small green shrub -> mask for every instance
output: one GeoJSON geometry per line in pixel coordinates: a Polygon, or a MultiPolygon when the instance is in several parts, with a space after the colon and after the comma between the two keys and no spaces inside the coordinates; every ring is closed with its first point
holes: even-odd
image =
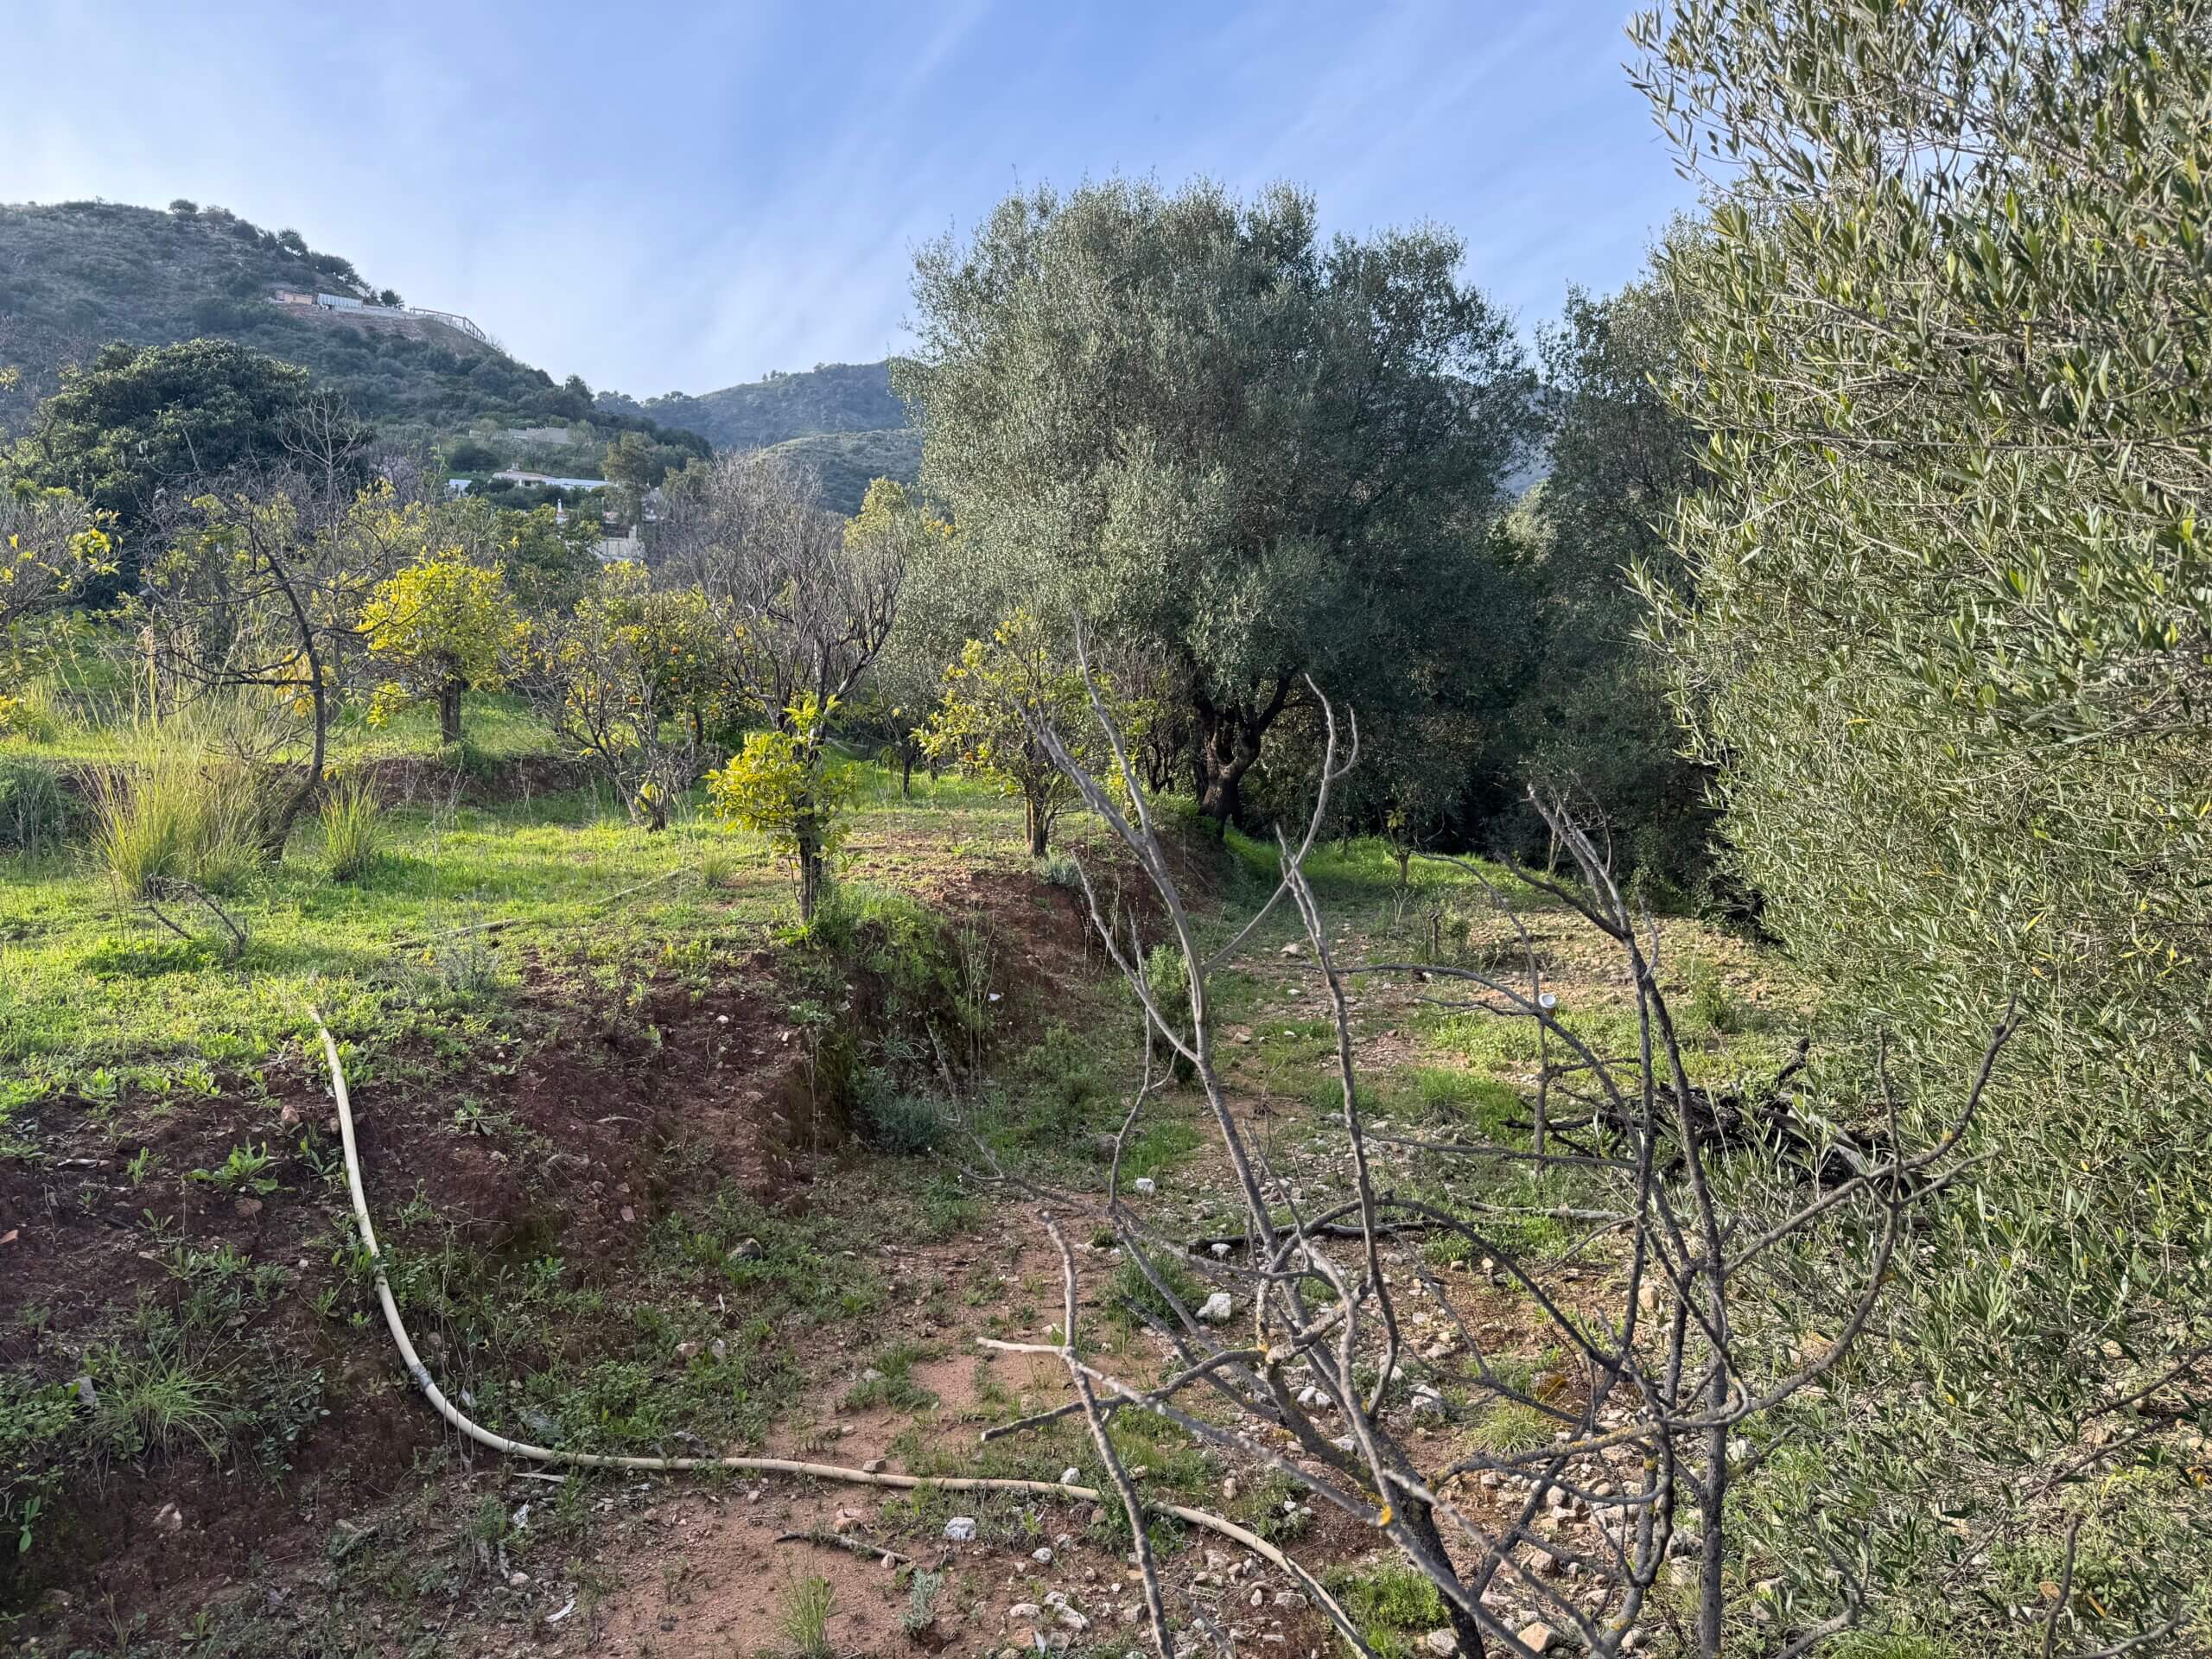
{"type": "MultiPolygon", "coordinates": [[[[1173,1324],[1175,1319],[1167,1302],[1135,1262],[1125,1259],[1117,1268],[1108,1293],[1111,1313],[1125,1323],[1135,1324],[1140,1313],[1173,1324]]],[[[1155,1273],[1186,1310],[1193,1312],[1206,1300],[1208,1289],[1177,1260],[1154,1250],[1148,1256],[1155,1273]]]]}
{"type": "Polygon", "coordinates": [[[917,1567],[910,1579],[908,1605],[901,1618],[902,1627],[909,1635],[917,1636],[929,1629],[935,1620],[937,1605],[946,1577],[942,1571],[934,1572],[917,1567]]]}
{"type": "Polygon", "coordinates": [[[181,1346],[169,1342],[142,1356],[129,1356],[116,1349],[87,1357],[87,1372],[94,1377],[97,1399],[95,1429],[105,1450],[119,1458],[137,1459],[153,1451],[168,1456],[188,1444],[196,1446],[213,1461],[219,1460],[229,1439],[227,1377],[187,1357],[181,1346]]]}
{"type": "Polygon", "coordinates": [[[382,837],[383,809],[365,779],[357,775],[341,779],[327,791],[320,809],[326,871],[334,880],[351,882],[365,874],[376,861],[382,837]]]}
{"type": "Polygon", "coordinates": [[[1416,1652],[1405,1638],[1408,1633],[1445,1626],[1449,1618],[1441,1595],[1428,1579],[1412,1567],[1395,1562],[1375,1565],[1349,1564],[1332,1568],[1323,1574],[1324,1584],[1362,1628],[1363,1638],[1376,1653],[1395,1659],[1416,1652]]]}
{"type": "Polygon", "coordinates": [[[1495,1454],[1509,1454],[1528,1450],[1544,1442],[1550,1432],[1548,1422],[1535,1408],[1516,1402],[1505,1402],[1496,1406],[1474,1426],[1472,1437],[1476,1443],[1495,1454]]]}
{"type": "Polygon", "coordinates": [[[224,1163],[212,1170],[202,1168],[192,1171],[192,1179],[232,1191],[248,1192],[265,1195],[275,1191],[279,1184],[266,1173],[275,1159],[265,1145],[257,1147],[251,1141],[232,1147],[224,1163]]]}
{"type": "Polygon", "coordinates": [[[916,1155],[934,1150],[948,1138],[950,1128],[943,1102],[926,1092],[899,1089],[879,1075],[862,1090],[857,1106],[861,1132],[869,1142],[884,1151],[902,1155],[916,1155]]]}

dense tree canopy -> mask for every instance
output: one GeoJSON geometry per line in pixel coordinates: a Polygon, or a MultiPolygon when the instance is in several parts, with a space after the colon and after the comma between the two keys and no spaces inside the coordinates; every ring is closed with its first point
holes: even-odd
{"type": "Polygon", "coordinates": [[[69,488],[118,518],[123,528],[125,560],[136,562],[133,535],[151,522],[157,502],[170,492],[253,461],[273,461],[284,453],[288,427],[309,388],[305,371],[226,341],[204,339],[140,350],[120,345],[108,346],[44,405],[22,449],[26,472],[50,484],[69,488]]]}
{"type": "Polygon", "coordinates": [[[1674,295],[1662,282],[1646,277],[1603,298],[1571,289],[1562,321],[1540,335],[1547,394],[1548,474],[1496,529],[1489,555],[1520,612],[1504,673],[1510,683],[1504,706],[1485,724],[1472,801],[1500,840],[1533,855],[1548,838],[1524,798],[1530,783],[1559,791],[1587,824],[1600,826],[1621,876],[1699,896],[1708,888],[1712,827],[1704,769],[1679,754],[1681,738],[1665,702],[1658,660],[1637,637],[1646,613],[1628,579],[1638,569],[1672,575],[1679,568],[1665,534],[1677,497],[1700,482],[1704,435],[1668,397],[1681,362],[1681,327],[1674,295]]]}
{"type": "Polygon", "coordinates": [[[1241,815],[1243,782],[1276,721],[1304,702],[1306,675],[1376,720],[1408,705],[1413,660],[1479,626],[1467,607],[1466,553],[1529,438],[1530,381],[1506,320],[1459,279],[1460,245],[1434,229],[1325,241],[1310,198],[1281,188],[1246,204],[1204,182],[1169,196],[1148,185],[1119,181],[1007,199],[965,246],[947,240],[924,251],[915,279],[919,346],[893,378],[925,427],[924,487],[950,503],[978,561],[1060,617],[1079,609],[1105,639],[1167,647],[1196,721],[1201,804],[1223,821],[1241,815]]]}

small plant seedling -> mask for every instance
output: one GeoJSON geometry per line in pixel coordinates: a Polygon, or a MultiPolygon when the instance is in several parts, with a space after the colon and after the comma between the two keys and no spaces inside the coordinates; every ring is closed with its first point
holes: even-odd
{"type": "Polygon", "coordinates": [[[230,1191],[250,1192],[264,1196],[277,1190],[278,1183],[265,1173],[275,1160],[266,1146],[257,1147],[248,1142],[232,1147],[223,1163],[213,1170],[197,1168],[193,1171],[191,1179],[230,1191]]]}
{"type": "Polygon", "coordinates": [[[828,1637],[828,1622],[835,1608],[835,1587],[827,1579],[811,1575],[795,1586],[783,1622],[783,1630],[802,1659],[831,1659],[832,1651],[828,1637]]]}

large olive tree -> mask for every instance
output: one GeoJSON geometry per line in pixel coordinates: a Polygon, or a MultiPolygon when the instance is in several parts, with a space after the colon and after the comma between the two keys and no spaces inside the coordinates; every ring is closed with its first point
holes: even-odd
{"type": "Polygon", "coordinates": [[[969,242],[942,239],[920,253],[915,281],[917,351],[894,367],[894,384],[922,420],[925,487],[951,505],[988,588],[1014,588],[1033,607],[1084,613],[1101,639],[1171,652],[1196,728],[1196,784],[1202,808],[1224,823],[1243,813],[1243,785],[1275,722],[1307,702],[1307,674],[1369,717],[1382,718],[1417,701],[1409,663],[1471,642],[1465,570],[1478,532],[1530,434],[1530,381],[1509,321],[1461,279],[1459,243],[1435,228],[1325,238],[1311,197],[1281,187],[1245,202],[1203,181],[1170,194],[1149,184],[1114,180],[1061,195],[1046,188],[1002,201],[969,242]]]}

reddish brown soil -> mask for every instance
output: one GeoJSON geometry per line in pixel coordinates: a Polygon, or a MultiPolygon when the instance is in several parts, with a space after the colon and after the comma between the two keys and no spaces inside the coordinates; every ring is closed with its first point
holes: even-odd
{"type": "MultiPolygon", "coordinates": [[[[355,1326],[315,1315],[312,1300],[334,1285],[352,1306],[360,1288],[349,1281],[333,1223],[349,1210],[342,1185],[325,1185],[301,1143],[336,1156],[336,1120],[319,1063],[296,1051],[264,1066],[265,1098],[229,1077],[219,1098],[186,1097],[159,1113],[124,1102],[112,1132],[86,1103],[65,1101],[10,1128],[34,1140],[39,1155],[0,1162],[0,1364],[26,1360],[44,1340],[73,1352],[118,1327],[141,1299],[174,1300],[171,1251],[232,1247],[257,1264],[283,1264],[297,1276],[254,1331],[323,1369],[326,1415],[301,1435],[282,1486],[187,1455],[109,1468],[99,1485],[71,1491],[34,1554],[0,1554],[0,1610],[29,1611],[53,1592],[30,1628],[80,1636],[150,1607],[164,1610],[321,1551],[332,1523],[325,1493],[341,1493],[348,1513],[391,1493],[444,1433],[399,1371],[379,1320],[355,1326]],[[273,1152],[273,1192],[235,1198],[189,1173],[216,1167],[242,1142],[273,1152]],[[159,1173],[133,1186],[124,1165],[143,1147],[159,1155],[159,1173]]],[[[759,957],[697,1000],[680,986],[657,987],[642,1016],[620,1018],[539,992],[525,995],[518,1022],[531,1034],[468,1067],[467,1090],[521,1126],[520,1140],[556,1150],[542,1162],[454,1129],[454,1093],[418,1054],[369,1055],[353,1089],[365,1185],[381,1215],[418,1193],[489,1256],[557,1250],[585,1281],[617,1272],[662,1208],[679,1196],[667,1172],[711,1169],[717,1182],[734,1173],[761,1196],[789,1199],[804,1182],[788,1143],[817,1138],[800,1058],[759,957]],[[664,1160],[663,1148],[682,1137],[704,1137],[713,1157],[664,1160]]]]}

